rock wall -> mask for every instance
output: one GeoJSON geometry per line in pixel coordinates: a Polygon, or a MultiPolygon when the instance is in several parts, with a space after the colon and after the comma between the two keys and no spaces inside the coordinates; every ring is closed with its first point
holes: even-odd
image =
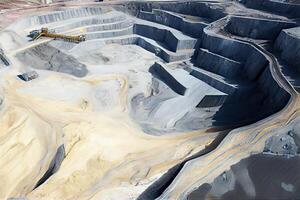
{"type": "Polygon", "coordinates": [[[207,25],[207,23],[203,22],[189,21],[179,15],[177,15],[173,13],[162,10],[156,9],[152,9],[152,13],[144,11],[140,11],[139,13],[139,17],[146,20],[151,21],[162,24],[174,28],[194,37],[199,38],[202,36],[202,32],[203,30],[207,25]]]}
{"type": "Polygon", "coordinates": [[[290,98],[290,94],[281,87],[278,84],[274,79],[270,70],[269,66],[265,68],[265,69],[261,76],[259,77],[258,82],[259,87],[267,96],[263,103],[265,107],[266,113],[271,113],[276,112],[283,108],[287,103],[290,98]]]}
{"type": "Polygon", "coordinates": [[[250,48],[248,44],[246,43],[231,39],[208,33],[209,34],[205,34],[203,38],[201,43],[201,47],[207,49],[212,52],[223,56],[237,61],[245,61],[248,57],[248,52],[250,52],[250,48]]]}
{"type": "Polygon", "coordinates": [[[293,29],[288,29],[281,31],[280,35],[279,35],[274,44],[274,50],[279,53],[280,57],[292,67],[300,71],[300,33],[299,35],[300,28],[291,28],[293,29]]]}
{"type": "Polygon", "coordinates": [[[134,36],[130,36],[122,38],[110,39],[105,41],[106,44],[110,44],[115,43],[124,45],[133,44],[137,45],[143,48],[148,51],[149,51],[153,53],[167,62],[172,62],[176,61],[189,59],[194,53],[194,50],[186,51],[177,53],[171,52],[161,47],[156,45],[153,41],[146,39],[148,38],[141,37],[137,35],[132,35],[134,36]]]}
{"type": "Polygon", "coordinates": [[[231,94],[230,95],[234,93],[236,89],[234,86],[229,83],[227,83],[219,79],[215,79],[214,77],[209,74],[204,72],[203,70],[195,68],[193,68],[193,70],[189,73],[193,76],[198,78],[206,83],[219,90],[227,94],[231,94]]]}
{"type": "Polygon", "coordinates": [[[221,18],[225,16],[224,9],[220,8],[218,8],[217,3],[215,4],[208,4],[204,2],[184,2],[182,3],[171,4],[165,3],[157,4],[160,8],[166,10],[184,14],[188,15],[192,15],[206,18],[212,20],[216,20],[221,18]]]}
{"type": "Polygon", "coordinates": [[[248,7],[256,9],[263,10],[276,13],[283,15],[285,15],[291,17],[296,18],[300,17],[300,4],[295,2],[283,1],[265,0],[240,0],[240,2],[244,4],[248,7]]]}
{"type": "Polygon", "coordinates": [[[258,51],[254,49],[253,49],[249,52],[248,53],[248,57],[244,64],[243,69],[244,72],[247,77],[248,80],[253,81],[254,81],[259,77],[266,67],[268,63],[267,59],[265,58],[263,54],[262,54],[258,51]]]}
{"type": "Polygon", "coordinates": [[[264,19],[245,17],[235,16],[231,16],[230,18],[229,16],[229,21],[225,27],[225,30],[235,35],[257,39],[272,40],[274,40],[279,34],[282,29],[290,28],[296,26],[296,23],[287,21],[272,20],[268,19],[264,19]]]}
{"type": "Polygon", "coordinates": [[[91,32],[86,34],[86,40],[91,40],[99,38],[100,39],[114,37],[128,35],[133,34],[133,26],[127,28],[114,31],[109,31],[95,32],[91,32]]]}
{"type": "Polygon", "coordinates": [[[105,8],[93,7],[82,7],[84,8],[72,9],[67,9],[60,11],[53,12],[41,15],[32,16],[26,17],[17,21],[17,22],[12,24],[9,28],[10,29],[14,30],[17,32],[23,29],[28,27],[35,26],[45,25],[49,23],[57,22],[65,20],[74,19],[72,18],[90,17],[95,16],[101,14],[105,12],[105,8]]]}
{"type": "Polygon", "coordinates": [[[282,88],[278,84],[275,80],[270,71],[269,63],[265,56],[246,40],[245,41],[237,40],[215,34],[215,29],[210,24],[204,31],[204,37],[200,44],[201,48],[198,51],[198,56],[195,62],[197,66],[224,77],[216,77],[200,71],[202,70],[193,70],[191,74],[217,87],[222,91],[230,92],[230,96],[226,100],[215,117],[216,121],[229,123],[227,120],[244,123],[248,120],[252,121],[252,122],[263,118],[278,111],[284,107],[291,96],[282,88]],[[240,112],[236,114],[235,110],[239,110],[240,112]]]}

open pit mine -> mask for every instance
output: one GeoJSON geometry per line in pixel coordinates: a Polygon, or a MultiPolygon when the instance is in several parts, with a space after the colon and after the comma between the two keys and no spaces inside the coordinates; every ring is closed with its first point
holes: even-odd
{"type": "Polygon", "coordinates": [[[244,0],[120,1],[46,1],[0,0],[0,200],[192,200],[213,199],[244,200],[248,199],[269,200],[300,199],[300,0],[244,0]]]}

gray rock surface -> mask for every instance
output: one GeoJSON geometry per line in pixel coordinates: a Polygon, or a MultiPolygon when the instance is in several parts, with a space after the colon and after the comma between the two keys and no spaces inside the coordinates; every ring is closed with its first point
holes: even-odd
{"type": "Polygon", "coordinates": [[[296,26],[296,23],[291,21],[287,21],[275,20],[265,19],[246,17],[241,17],[233,16],[229,18],[229,22],[228,23],[225,27],[225,29],[231,33],[239,36],[252,38],[257,39],[274,40],[279,34],[282,29],[290,28],[296,26]]]}
{"type": "Polygon", "coordinates": [[[274,45],[274,50],[278,52],[280,57],[285,61],[292,67],[299,71],[300,71],[300,27],[296,27],[298,28],[294,28],[282,30],[280,34],[277,38],[274,45]]]}
{"type": "Polygon", "coordinates": [[[30,67],[37,69],[41,69],[59,72],[66,73],[73,75],[77,77],[83,77],[88,73],[87,69],[85,65],[80,63],[72,56],[70,56],[64,53],[48,44],[43,44],[33,48],[20,53],[18,53],[17,57],[20,61],[24,63],[30,67]]]}
{"type": "Polygon", "coordinates": [[[57,151],[48,168],[48,169],[41,179],[38,181],[35,188],[39,187],[41,185],[51,176],[55,173],[57,172],[60,167],[61,164],[65,157],[65,149],[63,144],[57,148],[57,151]]]}

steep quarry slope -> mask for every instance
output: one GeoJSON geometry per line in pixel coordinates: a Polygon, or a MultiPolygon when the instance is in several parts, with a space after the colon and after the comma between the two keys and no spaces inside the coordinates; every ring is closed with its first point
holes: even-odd
{"type": "Polygon", "coordinates": [[[49,6],[49,8],[36,8],[23,14],[18,11],[10,10],[6,16],[13,16],[17,19],[0,31],[0,96],[1,100],[0,137],[0,183],[0,199],[116,199],[199,199],[214,198],[229,199],[248,198],[271,199],[275,198],[292,199],[299,197],[300,179],[298,173],[300,135],[298,109],[300,105],[298,95],[299,87],[300,37],[297,12],[298,3],[294,1],[246,1],[214,1],[161,2],[157,1],[116,2],[112,4],[91,3],[84,7],[82,2],[72,2],[72,7],[49,6]],[[29,42],[28,32],[45,27],[57,33],[72,35],[85,34],[86,41],[79,43],[44,38],[29,42]],[[33,70],[39,74],[37,78],[26,83],[17,76],[33,70]],[[275,166],[271,171],[267,166],[275,166]]]}

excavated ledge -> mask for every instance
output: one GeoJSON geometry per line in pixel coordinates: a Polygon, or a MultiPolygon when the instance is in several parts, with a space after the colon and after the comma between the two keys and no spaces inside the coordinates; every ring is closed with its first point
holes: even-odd
{"type": "Polygon", "coordinates": [[[210,71],[216,74],[218,74],[227,78],[232,78],[237,76],[241,73],[242,63],[238,62],[211,52],[209,50],[203,49],[199,49],[196,61],[196,65],[202,68],[210,71]]]}
{"type": "Polygon", "coordinates": [[[202,19],[200,17],[199,21],[196,19],[183,18],[185,17],[175,14],[169,11],[162,10],[156,9],[152,9],[152,13],[144,11],[140,11],[139,13],[139,17],[145,20],[146,20],[166,25],[181,31],[186,34],[196,38],[200,38],[202,35],[201,29],[202,30],[209,24],[200,20],[202,19]]]}
{"type": "Polygon", "coordinates": [[[263,1],[257,0],[241,0],[240,2],[244,4],[248,7],[256,9],[268,11],[294,18],[299,18],[300,16],[300,5],[298,1],[289,0],[285,1],[281,1],[267,0],[263,1]]]}
{"type": "Polygon", "coordinates": [[[256,39],[267,40],[274,40],[279,34],[282,29],[285,29],[290,28],[296,26],[296,23],[291,21],[286,21],[274,20],[266,19],[254,18],[235,16],[231,16],[228,23],[225,27],[225,31],[226,30],[232,34],[243,37],[247,37],[256,39]]]}
{"type": "Polygon", "coordinates": [[[297,28],[294,28],[283,30],[278,37],[275,42],[274,47],[275,51],[279,52],[281,58],[285,61],[292,67],[297,68],[295,69],[300,70],[300,58],[300,37],[299,30],[300,30],[297,26],[297,28]]]}

